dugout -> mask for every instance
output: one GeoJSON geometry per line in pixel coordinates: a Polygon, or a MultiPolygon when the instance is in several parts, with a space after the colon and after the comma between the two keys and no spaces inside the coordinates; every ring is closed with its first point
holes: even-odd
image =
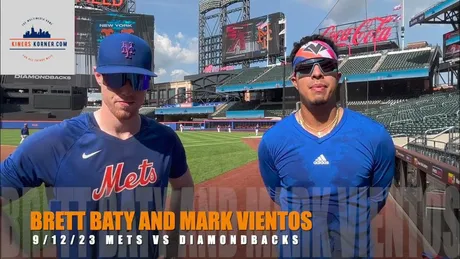
{"type": "Polygon", "coordinates": [[[346,83],[347,90],[347,100],[350,101],[385,100],[386,98],[397,97],[417,97],[423,94],[429,93],[431,91],[429,79],[419,78],[415,78],[411,79],[384,80],[380,81],[358,82],[346,83]]]}

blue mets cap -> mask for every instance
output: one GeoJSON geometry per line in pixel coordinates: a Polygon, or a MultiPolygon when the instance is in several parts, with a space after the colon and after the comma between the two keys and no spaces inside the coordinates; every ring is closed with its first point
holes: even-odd
{"type": "Polygon", "coordinates": [[[96,72],[103,74],[130,73],[135,74],[140,74],[153,77],[158,76],[152,72],[152,62],[153,58],[152,51],[148,43],[139,37],[128,33],[115,33],[103,39],[100,44],[97,62],[96,72]]]}

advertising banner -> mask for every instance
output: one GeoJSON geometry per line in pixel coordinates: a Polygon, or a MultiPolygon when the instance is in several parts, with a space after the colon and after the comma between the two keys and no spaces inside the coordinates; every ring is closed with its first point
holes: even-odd
{"type": "Polygon", "coordinates": [[[364,45],[374,44],[375,48],[378,43],[388,42],[392,40],[396,41],[398,37],[397,33],[399,24],[398,16],[392,15],[381,17],[374,17],[361,21],[338,25],[332,25],[328,27],[319,29],[320,34],[333,40],[339,48],[353,48],[364,45]]]}
{"type": "Polygon", "coordinates": [[[1,0],[0,16],[1,20],[1,51],[0,55],[1,59],[1,74],[6,75],[75,75],[75,7],[73,1],[52,0],[30,1],[26,3],[15,0],[1,0]]]}

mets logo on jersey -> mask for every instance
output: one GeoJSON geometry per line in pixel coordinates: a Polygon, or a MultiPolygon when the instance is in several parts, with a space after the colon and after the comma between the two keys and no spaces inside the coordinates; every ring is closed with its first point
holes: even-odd
{"type": "Polygon", "coordinates": [[[148,159],[144,159],[139,166],[139,173],[135,172],[130,172],[125,178],[123,182],[121,178],[123,172],[124,164],[123,162],[117,164],[114,169],[114,165],[110,165],[106,167],[103,179],[100,188],[93,190],[92,195],[92,199],[96,201],[109,196],[114,192],[119,193],[125,190],[132,190],[138,187],[143,187],[156,182],[158,178],[155,168],[153,166],[153,162],[148,163],[148,159]]]}

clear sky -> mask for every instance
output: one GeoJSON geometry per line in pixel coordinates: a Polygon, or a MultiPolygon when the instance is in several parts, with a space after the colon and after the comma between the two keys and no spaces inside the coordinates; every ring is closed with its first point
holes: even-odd
{"type": "MultiPolygon", "coordinates": [[[[163,82],[183,80],[183,75],[198,74],[198,14],[199,0],[137,0],[136,13],[155,15],[155,59],[156,71],[159,76],[154,82],[163,82]]],[[[293,43],[304,36],[311,34],[317,29],[331,25],[357,21],[373,17],[394,14],[401,14],[401,11],[393,11],[394,6],[401,4],[401,0],[340,0],[334,9],[330,12],[337,0],[251,0],[250,14],[251,18],[282,11],[286,16],[287,22],[287,38],[288,54],[291,50],[293,43]]],[[[442,34],[453,30],[451,25],[416,25],[412,28],[408,25],[410,17],[425,10],[441,0],[405,0],[405,22],[406,26],[405,45],[409,42],[426,41],[430,44],[442,46],[442,34]]],[[[236,15],[230,15],[230,22],[236,22],[238,18],[236,15]]],[[[209,23],[212,27],[216,22],[209,23]]]]}

